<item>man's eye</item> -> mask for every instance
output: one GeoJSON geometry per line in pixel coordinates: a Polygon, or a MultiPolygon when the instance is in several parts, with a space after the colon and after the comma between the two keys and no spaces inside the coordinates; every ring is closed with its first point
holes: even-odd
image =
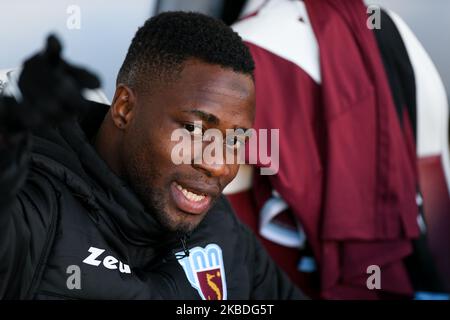
{"type": "Polygon", "coordinates": [[[242,147],[245,143],[245,139],[237,136],[231,136],[226,138],[226,146],[231,149],[236,149],[236,150],[242,147]]]}
{"type": "Polygon", "coordinates": [[[195,124],[185,124],[184,126],[191,134],[198,135],[202,135],[203,131],[202,127],[194,125],[195,124]]]}

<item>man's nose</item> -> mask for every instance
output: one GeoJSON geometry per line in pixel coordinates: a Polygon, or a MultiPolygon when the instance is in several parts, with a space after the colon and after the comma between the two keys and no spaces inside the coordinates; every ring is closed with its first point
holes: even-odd
{"type": "Polygon", "coordinates": [[[194,168],[203,172],[210,177],[215,177],[220,178],[225,177],[231,174],[231,170],[230,165],[223,162],[219,163],[216,162],[212,163],[208,163],[205,161],[201,161],[201,163],[195,163],[193,164],[194,168]]]}

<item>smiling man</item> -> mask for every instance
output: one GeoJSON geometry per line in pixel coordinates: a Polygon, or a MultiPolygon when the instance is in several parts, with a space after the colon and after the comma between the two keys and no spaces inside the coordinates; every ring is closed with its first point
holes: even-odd
{"type": "MultiPolygon", "coordinates": [[[[194,138],[210,128],[226,134],[226,130],[252,128],[255,103],[252,58],[238,35],[222,23],[200,14],[173,12],[159,15],[149,20],[137,31],[117,78],[117,86],[111,107],[81,100],[81,88],[97,86],[95,78],[87,72],[68,64],[59,57],[60,48],[56,39],[50,37],[46,50],[26,61],[18,82],[20,92],[0,99],[0,146],[3,157],[0,162],[0,297],[27,299],[267,299],[296,299],[304,297],[274,264],[250,231],[238,221],[222,194],[222,190],[236,176],[239,165],[198,161],[176,165],[170,155],[177,142],[171,140],[172,131],[182,129],[194,138]]],[[[236,153],[242,139],[225,139],[224,153],[236,153]]]]}
{"type": "MultiPolygon", "coordinates": [[[[230,39],[222,39],[218,37],[217,41],[237,41],[228,45],[232,46],[241,45],[240,52],[233,58],[234,51],[225,52],[223,57],[216,57],[217,61],[209,60],[216,48],[205,46],[202,52],[195,52],[201,48],[198,43],[192,42],[187,46],[180,45],[172,54],[177,56],[164,60],[158,56],[163,54],[159,51],[149,53],[156,55],[146,57],[144,49],[137,45],[145,35],[145,27],[138,32],[123,66],[118,78],[118,85],[112,106],[100,129],[96,142],[97,149],[115,173],[126,179],[155,217],[165,228],[174,231],[190,232],[199,224],[225,187],[235,176],[239,167],[237,163],[227,165],[222,161],[212,164],[203,161],[189,165],[175,165],[171,159],[171,151],[177,143],[170,140],[171,133],[176,129],[184,128],[193,134],[199,134],[210,128],[218,129],[225,134],[226,129],[248,128],[252,126],[254,114],[254,85],[252,77],[253,65],[250,57],[236,35],[230,39]],[[162,84],[146,75],[158,73],[161,68],[166,68],[162,84]],[[159,61],[157,65],[147,65],[149,61],[159,61]]],[[[173,25],[172,42],[182,36],[173,25]]],[[[162,41],[158,38],[154,39],[150,38],[148,45],[155,51],[153,41],[162,41]]],[[[184,23],[190,22],[183,20],[184,14],[179,17],[169,14],[184,23]]],[[[163,15],[153,23],[163,21],[168,18],[163,15]]],[[[215,24],[218,22],[201,17],[207,22],[215,24]]],[[[191,23],[199,23],[195,20],[191,23]]]]}

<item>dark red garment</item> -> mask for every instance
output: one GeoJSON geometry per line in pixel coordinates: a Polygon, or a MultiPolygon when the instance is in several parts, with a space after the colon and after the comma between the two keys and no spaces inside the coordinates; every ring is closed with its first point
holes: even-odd
{"type": "Polygon", "coordinates": [[[298,287],[302,289],[303,293],[312,299],[316,299],[320,298],[320,292],[318,287],[317,274],[299,272],[297,268],[298,262],[305,255],[297,249],[283,246],[266,239],[257,233],[259,224],[258,213],[263,205],[255,203],[255,200],[259,200],[267,199],[270,194],[270,184],[259,184],[259,186],[264,186],[268,187],[268,192],[263,195],[259,194],[257,199],[255,199],[252,189],[228,195],[228,198],[236,211],[240,219],[256,233],[259,240],[264,246],[272,258],[287,274],[290,278],[298,287]]]}
{"type": "Polygon", "coordinates": [[[450,291],[450,232],[450,205],[449,190],[445,179],[445,175],[442,164],[444,160],[441,155],[423,157],[419,161],[419,169],[421,186],[423,193],[425,211],[427,220],[428,237],[431,253],[435,259],[438,271],[442,276],[442,281],[448,291],[450,291]]]}
{"type": "MultiPolygon", "coordinates": [[[[256,64],[256,129],[280,128],[280,163],[278,175],[268,177],[271,186],[281,194],[303,226],[319,266],[322,297],[334,299],[370,299],[394,295],[412,296],[412,287],[402,260],[412,252],[411,240],[419,235],[417,220],[418,210],[415,200],[417,181],[416,161],[414,141],[409,130],[403,131],[396,113],[387,78],[373,33],[366,25],[366,8],[361,0],[305,0],[309,18],[319,45],[322,84],[317,84],[298,66],[252,43],[248,44],[256,64]],[[381,270],[381,290],[368,290],[366,283],[368,276],[367,269],[370,265],[378,265],[381,270]]],[[[256,183],[253,190],[258,204],[268,199],[258,191],[264,187],[256,183]]]]}

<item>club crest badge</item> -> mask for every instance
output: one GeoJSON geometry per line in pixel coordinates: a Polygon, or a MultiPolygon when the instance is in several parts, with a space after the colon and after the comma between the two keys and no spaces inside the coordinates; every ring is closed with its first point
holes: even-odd
{"type": "MultiPolygon", "coordinates": [[[[198,292],[203,300],[227,300],[227,291],[223,259],[222,250],[217,244],[208,244],[205,248],[197,247],[190,249],[190,255],[178,261],[183,268],[189,282],[198,292]]],[[[183,251],[175,254],[183,254],[183,251]]]]}

